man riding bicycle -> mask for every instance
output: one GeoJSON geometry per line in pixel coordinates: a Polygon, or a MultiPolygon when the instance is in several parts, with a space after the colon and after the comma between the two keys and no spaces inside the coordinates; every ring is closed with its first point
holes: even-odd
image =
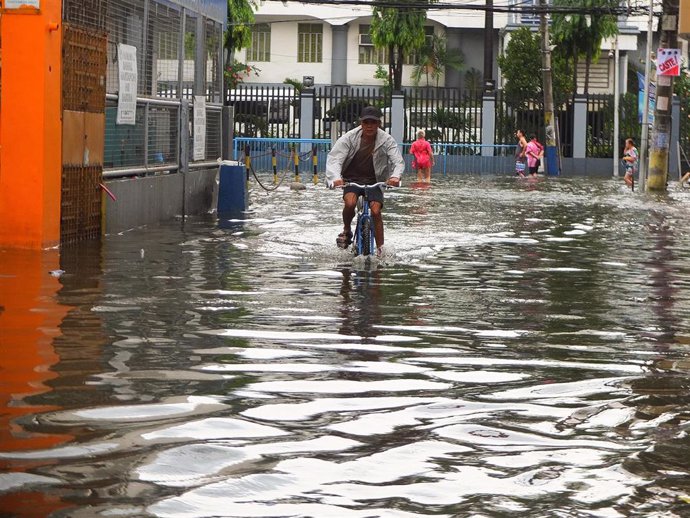
{"type": "MultiPolygon", "coordinates": [[[[350,182],[366,185],[372,185],[378,182],[384,182],[393,187],[398,186],[405,167],[403,158],[395,139],[380,128],[382,115],[380,110],[373,106],[367,106],[362,110],[359,126],[341,136],[333,146],[327,157],[326,170],[326,179],[329,187],[338,187],[350,182]]],[[[351,224],[355,214],[357,199],[362,192],[360,187],[346,185],[343,194],[344,205],[342,214],[344,226],[336,241],[339,247],[346,248],[352,243],[351,224]]],[[[374,225],[374,232],[378,255],[381,255],[384,242],[384,232],[382,215],[383,201],[383,191],[379,189],[371,189],[369,193],[369,205],[374,225]]]]}

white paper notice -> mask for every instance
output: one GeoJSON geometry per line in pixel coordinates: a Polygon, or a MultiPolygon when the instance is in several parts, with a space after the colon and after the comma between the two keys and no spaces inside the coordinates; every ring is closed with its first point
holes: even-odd
{"type": "Polygon", "coordinates": [[[205,146],[206,142],[206,117],[205,96],[194,96],[193,117],[193,155],[192,159],[195,161],[204,159],[206,154],[205,146]]]}
{"type": "Polygon", "coordinates": [[[38,9],[40,8],[40,0],[6,0],[4,7],[7,9],[17,9],[25,7],[32,7],[38,9]]]}
{"type": "Polygon", "coordinates": [[[118,73],[119,85],[118,102],[116,124],[123,124],[136,125],[136,120],[137,77],[137,70],[136,47],[130,45],[118,44],[118,73]]]}

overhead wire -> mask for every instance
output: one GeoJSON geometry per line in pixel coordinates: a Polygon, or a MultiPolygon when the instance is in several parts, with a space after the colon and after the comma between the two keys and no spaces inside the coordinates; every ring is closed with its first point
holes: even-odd
{"type": "Polygon", "coordinates": [[[433,3],[417,0],[407,2],[396,0],[301,0],[297,3],[309,5],[317,5],[333,7],[352,6],[362,6],[374,8],[415,9],[430,11],[448,10],[479,11],[498,13],[561,14],[623,15],[648,13],[648,6],[637,5],[633,7],[627,5],[609,6],[566,6],[529,4],[525,2],[521,7],[516,4],[492,5],[469,3],[437,2],[433,3]]]}

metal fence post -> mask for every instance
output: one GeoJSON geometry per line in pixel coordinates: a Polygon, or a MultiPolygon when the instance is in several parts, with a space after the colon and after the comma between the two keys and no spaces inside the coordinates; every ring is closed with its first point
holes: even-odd
{"type": "Polygon", "coordinates": [[[234,130],[233,126],[234,118],[234,106],[222,106],[221,125],[222,126],[221,133],[222,142],[221,149],[221,155],[223,160],[233,160],[233,148],[232,143],[234,135],[234,130]]]}
{"type": "Polygon", "coordinates": [[[486,92],[482,99],[482,114],[481,137],[481,142],[482,146],[481,151],[482,156],[494,156],[495,134],[496,108],[496,92],[486,92]]]}
{"type": "Polygon", "coordinates": [[[179,159],[179,171],[182,176],[182,215],[186,215],[186,180],[189,169],[189,164],[191,141],[190,112],[190,104],[188,100],[182,99],[180,103],[179,138],[180,138],[179,159]]]}
{"type": "Polygon", "coordinates": [[[586,158],[587,144],[587,132],[588,128],[587,121],[587,112],[588,100],[586,96],[576,96],[574,100],[573,133],[573,158],[586,158]]]}
{"type": "MultiPolygon", "coordinates": [[[[314,112],[315,92],[313,88],[305,88],[301,91],[300,100],[300,139],[313,139],[314,135],[314,112]]],[[[300,153],[307,153],[311,148],[311,144],[307,143],[300,143],[300,153]]]]}
{"type": "Polygon", "coordinates": [[[393,93],[391,99],[391,122],[390,133],[398,144],[402,144],[404,137],[405,118],[404,107],[404,94],[398,91],[393,93]]]}

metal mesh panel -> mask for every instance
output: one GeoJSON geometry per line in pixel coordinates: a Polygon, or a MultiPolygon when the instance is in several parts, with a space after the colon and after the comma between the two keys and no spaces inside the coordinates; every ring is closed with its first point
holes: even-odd
{"type": "Polygon", "coordinates": [[[101,166],[63,166],[61,192],[62,190],[61,215],[61,239],[62,243],[74,242],[80,240],[96,238],[100,236],[101,210],[101,196],[99,186],[102,175],[101,166]]]}
{"type": "Polygon", "coordinates": [[[206,160],[215,160],[221,156],[222,152],[221,132],[222,114],[221,107],[215,108],[211,108],[207,106],[207,111],[206,116],[207,120],[206,135],[206,160]]]}
{"type": "Polygon", "coordinates": [[[70,23],[63,32],[63,46],[64,50],[63,67],[63,108],[68,110],[94,112],[103,113],[105,100],[105,92],[103,87],[106,70],[106,48],[107,40],[104,32],[91,30],[75,26],[70,23]]]}
{"type": "Polygon", "coordinates": [[[147,114],[148,122],[147,126],[148,130],[147,166],[158,166],[164,164],[176,163],[179,155],[179,140],[178,136],[179,116],[179,107],[175,106],[163,106],[149,105],[147,114]]]}
{"type": "Polygon", "coordinates": [[[122,168],[140,166],[144,166],[145,144],[144,106],[137,106],[136,113],[136,125],[116,125],[117,102],[107,102],[105,111],[106,119],[104,162],[104,168],[122,168]]]}
{"type": "Polygon", "coordinates": [[[178,98],[181,34],[181,12],[177,8],[156,3],[152,3],[149,15],[149,27],[147,34],[146,85],[146,94],[166,98],[178,98]]]}
{"type": "Polygon", "coordinates": [[[221,47],[223,35],[221,25],[210,20],[206,20],[205,46],[206,62],[205,64],[206,72],[205,76],[206,80],[206,100],[209,102],[222,103],[222,94],[221,90],[222,86],[221,68],[221,47]]]}
{"type": "Polygon", "coordinates": [[[194,81],[196,56],[195,51],[195,47],[197,39],[196,21],[196,17],[187,15],[185,21],[184,44],[183,80],[182,85],[182,98],[192,100],[194,93],[194,81]]]}
{"type": "Polygon", "coordinates": [[[108,12],[108,0],[65,0],[63,8],[63,20],[73,25],[77,25],[86,28],[98,30],[104,30],[106,27],[106,20],[108,12]]]}
{"type": "Polygon", "coordinates": [[[179,119],[180,111],[178,105],[158,105],[153,102],[136,106],[136,125],[115,125],[117,109],[117,103],[113,100],[106,105],[106,130],[104,164],[106,168],[115,169],[133,168],[137,169],[146,168],[154,169],[166,165],[173,165],[177,163],[179,154],[179,119]]]}
{"type": "Polygon", "coordinates": [[[208,104],[206,134],[207,156],[214,160],[220,155],[221,137],[221,120],[220,109],[222,86],[222,25],[218,22],[205,18],[203,25],[196,25],[201,14],[166,0],[109,0],[106,92],[110,95],[106,104],[106,121],[104,163],[107,177],[165,172],[176,170],[180,162],[179,127],[188,123],[180,120],[180,99],[193,100],[194,91],[205,96],[208,104]],[[117,125],[118,62],[117,49],[120,43],[136,47],[138,72],[136,125],[117,125]],[[205,63],[197,63],[197,59],[204,56],[205,63]]]}
{"type": "Polygon", "coordinates": [[[110,3],[107,23],[108,39],[108,62],[106,92],[111,93],[118,93],[118,63],[117,48],[119,43],[135,46],[137,50],[138,90],[140,94],[144,92],[144,80],[145,74],[142,75],[144,55],[143,49],[144,35],[144,3],[139,0],[117,0],[110,3]]]}

